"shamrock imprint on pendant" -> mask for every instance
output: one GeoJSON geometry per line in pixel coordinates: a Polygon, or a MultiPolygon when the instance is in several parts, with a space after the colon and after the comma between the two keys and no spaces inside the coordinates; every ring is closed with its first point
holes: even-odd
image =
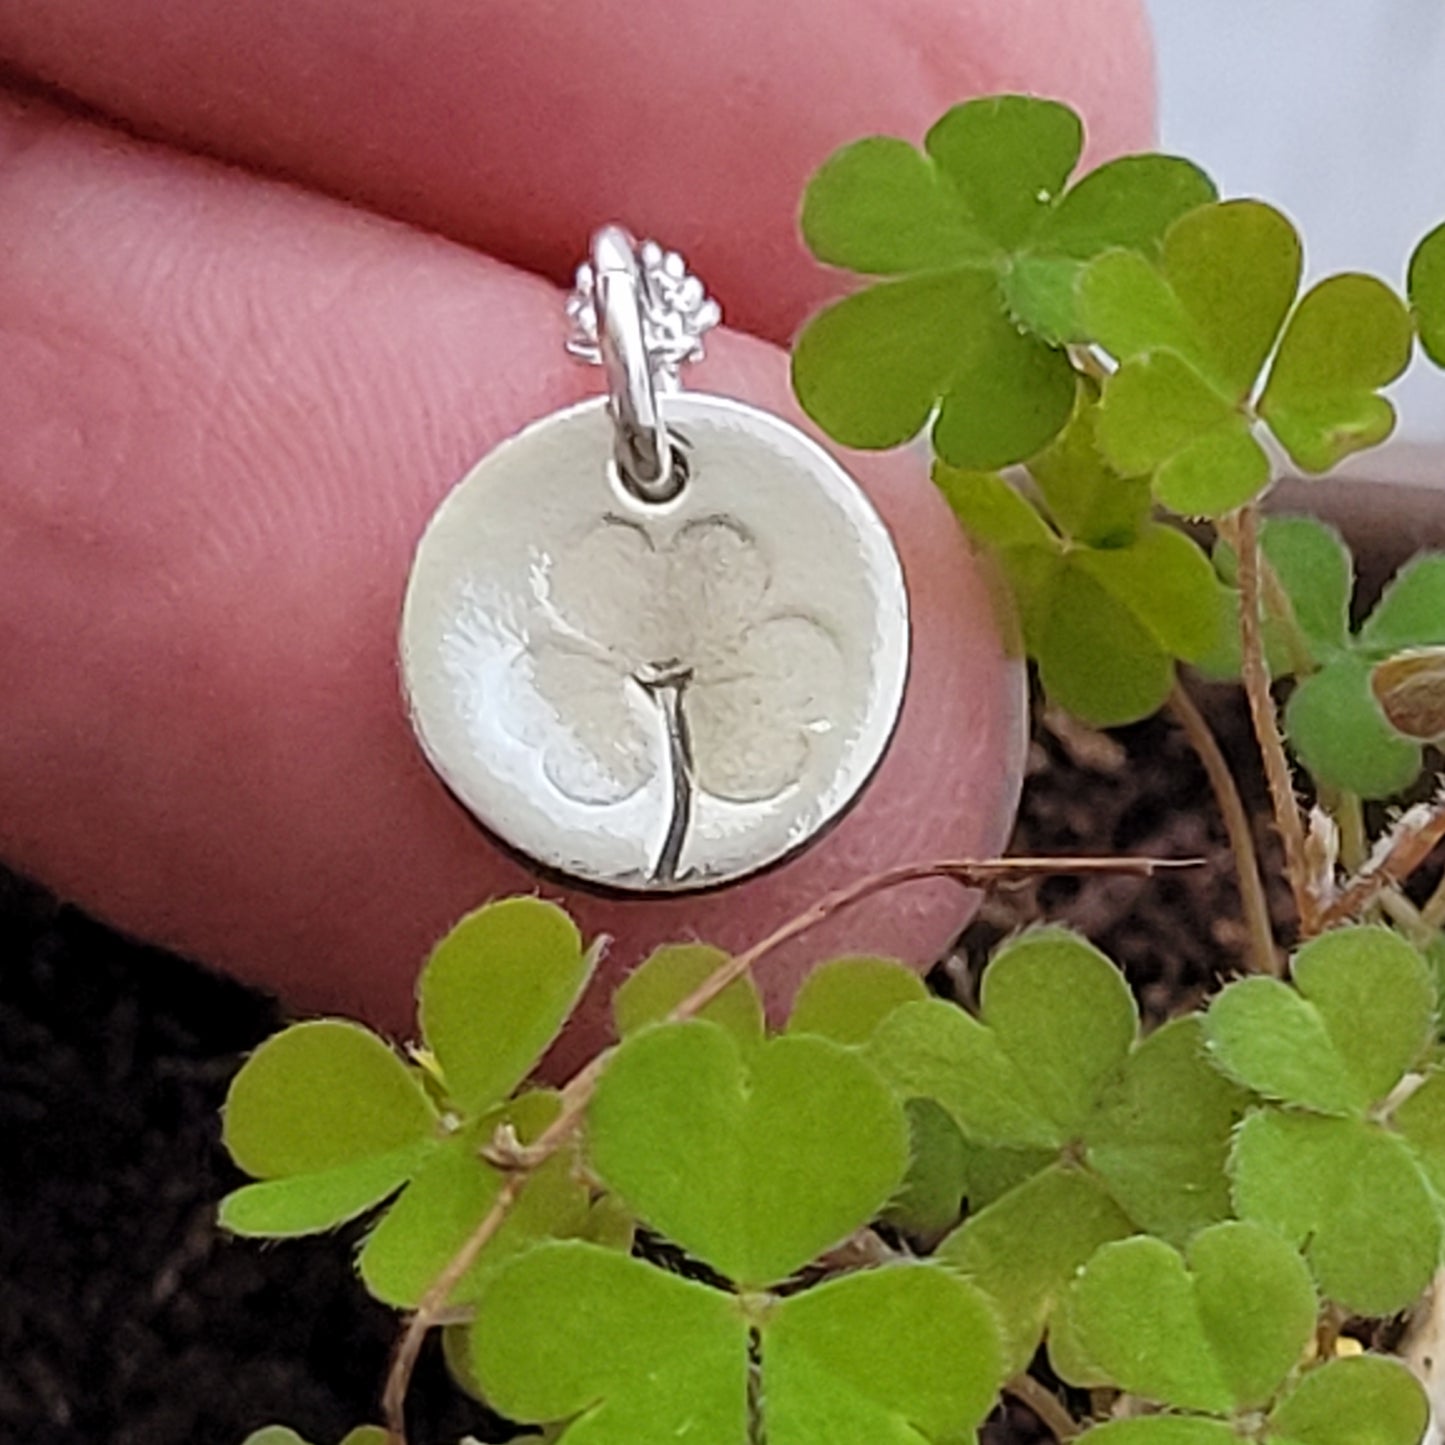
{"type": "Polygon", "coordinates": [[[698,793],[731,803],[760,803],[776,798],[803,778],[814,740],[830,730],[844,678],[843,658],[831,633],[811,617],[770,606],[771,569],[751,534],[736,522],[721,516],[700,517],[660,540],[641,524],[611,514],[569,550],[557,553],[533,578],[543,624],[529,653],[530,681],[557,724],[545,749],[544,770],[554,788],[576,803],[606,805],[628,799],[666,768],[671,812],[653,876],[673,881],[698,793]]]}

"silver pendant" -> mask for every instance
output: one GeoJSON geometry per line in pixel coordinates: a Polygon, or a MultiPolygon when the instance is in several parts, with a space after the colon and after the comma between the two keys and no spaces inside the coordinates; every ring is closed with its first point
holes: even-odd
{"type": "Polygon", "coordinates": [[[419,542],[401,622],[401,670],[412,723],[428,760],[453,793],[501,841],[542,867],[587,885],[639,892],[676,892],[731,884],[802,849],[853,805],[885,754],[900,713],[909,660],[908,602],[901,568],[887,529],[857,484],[824,450],[782,419],[732,399],[677,389],[677,370],[701,354],[701,335],[719,315],[677,257],[611,226],[599,232],[568,309],[576,328],[568,349],[605,366],[610,394],[540,418],[482,459],[441,504],[419,542]]]}

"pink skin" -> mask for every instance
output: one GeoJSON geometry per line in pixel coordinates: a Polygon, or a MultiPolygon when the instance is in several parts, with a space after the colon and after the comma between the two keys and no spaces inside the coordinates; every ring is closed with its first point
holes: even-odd
{"type": "MultiPolygon", "coordinates": [[[[896,535],[910,581],[916,634],[913,676],[898,739],[866,798],[822,843],[765,877],[718,895],[667,902],[603,900],[541,884],[478,833],[420,761],[398,701],[393,638],[409,557],[430,511],[472,461],[527,421],[596,389],[597,378],[562,355],[555,287],[598,221],[615,217],[685,248],[744,328],[780,340],[837,281],[808,268],[791,231],[803,178],[838,143],[875,129],[916,136],[948,104],[969,94],[1016,87],[1062,95],[1082,108],[1094,129],[1093,159],[1150,143],[1153,73],[1134,0],[822,0],[780,8],[774,0],[596,0],[563,10],[536,0],[351,0],[195,0],[180,11],[112,0],[0,0],[0,62],[149,133],[365,203],[371,210],[125,136],[15,91],[0,104],[0,856],[119,925],[280,991],[296,1008],[345,1011],[407,1033],[414,973],[432,940],[489,896],[537,889],[616,941],[555,1066],[564,1069],[607,1039],[606,991],[655,945],[684,936],[743,947],[837,885],[901,860],[992,854],[1005,839],[1020,777],[1024,719],[1020,667],[1001,650],[980,572],[916,456],[851,460],[896,535]]],[[[774,960],[764,979],[771,1005],[782,1008],[810,961],[844,948],[884,951],[926,966],[966,919],[970,901],[948,884],[918,884],[867,905],[774,960]]],[[[691,383],[795,415],[779,348],[727,332],[691,383]]]]}

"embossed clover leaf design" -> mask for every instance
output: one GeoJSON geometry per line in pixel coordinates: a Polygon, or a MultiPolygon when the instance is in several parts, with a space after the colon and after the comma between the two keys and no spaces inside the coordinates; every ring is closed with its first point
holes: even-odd
{"type": "Polygon", "coordinates": [[[738,804],[772,800],[802,778],[814,740],[831,728],[844,674],[836,640],[818,621],[774,604],[771,568],[753,538],[736,522],[719,516],[696,519],[661,541],[640,524],[610,516],[538,575],[537,592],[546,625],[530,656],[532,686],[553,715],[544,766],[555,787],[578,803],[616,803],[639,791],[669,760],[675,804],[689,808],[693,789],[738,804]]]}

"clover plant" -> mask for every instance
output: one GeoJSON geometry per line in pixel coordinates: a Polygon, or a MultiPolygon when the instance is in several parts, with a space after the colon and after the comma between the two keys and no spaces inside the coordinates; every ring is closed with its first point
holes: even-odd
{"type": "MultiPolygon", "coordinates": [[[[1362,1347],[1422,1298],[1445,1259],[1445,1076],[1439,995],[1445,887],[1426,899],[1403,888],[1445,835],[1445,799],[1414,805],[1369,837],[1363,804],[1415,789],[1445,726],[1445,555],[1412,560],[1357,624],[1351,553],[1336,532],[1311,518],[1258,513],[1282,461],[1312,474],[1385,439],[1395,423],[1385,389],[1420,348],[1445,366],[1445,227],[1425,239],[1410,262],[1406,295],[1365,275],[1330,276],[1301,293],[1303,247],[1288,218],[1257,200],[1222,199],[1198,167],[1166,155],[1124,157],[1071,182],[1084,137],[1077,116],[1057,103],[1009,95],[955,107],[915,147],[890,137],[859,140],[823,164],[803,199],[802,232],[819,259],[875,279],[814,317],[793,352],[795,390],[817,424],[845,445],[891,448],[928,430],[935,482],[1004,584],[1000,625],[1016,630],[1050,700],[1088,724],[1123,724],[1168,704],[1203,755],[1218,755],[1185,684],[1186,669],[1244,681],[1300,917],[1285,965],[1265,918],[1252,966],[1200,1008],[1146,1031],[1124,974],[1083,936],[1042,926],[1003,941],[983,971],[975,1010],[932,995],[912,972],[885,957],[840,957],[806,979],[786,1019],[767,1019],[751,970],[812,923],[906,880],[942,875],[971,886],[1050,868],[1154,870],[1154,860],[908,862],[831,897],[740,956],[685,942],[657,951],[613,996],[617,1043],[557,1090],[528,1081],[586,988],[597,952],[559,909],[532,897],[492,901],[457,924],[420,972],[417,1044],[405,1051],[341,1019],[300,1022],[265,1043],[239,1069],[225,1107],[225,1142],[252,1182],[221,1201],[221,1222],[240,1235],[284,1238],[365,1220],[357,1267],[364,1287],[407,1317],[374,1426],[347,1441],[404,1440],[406,1387],[423,1336],[441,1328],[457,1383],[521,1426],[568,1445],[965,1445],[1006,1393],[1058,1438],[1138,1445],[1419,1445],[1430,1417],[1426,1390],[1400,1359],[1362,1347]]],[[[1230,824],[1243,882],[1258,868],[1246,832],[1230,824]]],[[[279,1425],[251,1445],[297,1445],[279,1425]]],[[[1210,766],[1227,817],[1233,786],[1210,766]]]]}

